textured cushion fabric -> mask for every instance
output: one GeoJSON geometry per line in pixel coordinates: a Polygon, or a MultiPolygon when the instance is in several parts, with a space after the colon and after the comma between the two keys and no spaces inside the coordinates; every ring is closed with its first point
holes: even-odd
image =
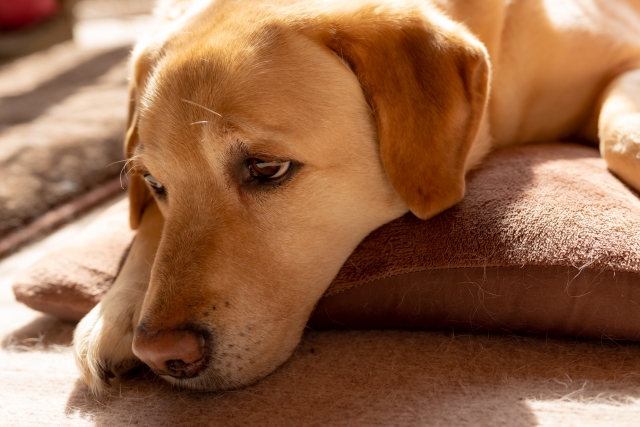
{"type": "MultiPolygon", "coordinates": [[[[455,207],[428,221],[421,221],[409,214],[378,229],[366,238],[347,261],[319,304],[310,321],[312,327],[370,328],[375,327],[445,328],[506,330],[621,339],[638,339],[640,335],[640,208],[639,197],[607,171],[605,163],[594,148],[568,143],[554,143],[509,148],[492,153],[479,170],[469,174],[466,198],[455,207]]],[[[32,307],[68,319],[76,319],[93,305],[112,282],[132,239],[132,234],[117,234],[127,228],[126,203],[108,213],[94,225],[94,230],[77,247],[97,248],[92,268],[81,257],[73,258],[74,268],[59,264],[60,253],[52,254],[24,274],[14,287],[17,299],[32,307]],[[82,306],[76,302],[84,291],[87,297],[82,306]],[[102,262],[110,268],[109,272],[94,267],[102,262]],[[66,305],[70,309],[66,314],[60,309],[66,305]]]]}
{"type": "Polygon", "coordinates": [[[84,230],[80,234],[75,242],[50,254],[27,270],[13,286],[16,299],[32,308],[65,320],[79,320],[98,303],[100,299],[113,283],[122,265],[135,234],[128,226],[128,204],[126,200],[113,205],[84,230]]]}
{"type": "Polygon", "coordinates": [[[640,328],[640,198],[611,174],[595,149],[574,144],[555,143],[515,147],[495,152],[468,178],[467,195],[461,203],[430,221],[421,221],[409,215],[381,227],[366,238],[346,263],[317,309],[310,323],[317,327],[455,327],[463,329],[489,329],[564,334],[595,338],[639,339],[640,328]]]}

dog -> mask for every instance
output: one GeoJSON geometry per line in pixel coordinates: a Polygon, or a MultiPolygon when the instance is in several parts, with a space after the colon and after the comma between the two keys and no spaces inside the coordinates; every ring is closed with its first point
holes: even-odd
{"type": "Polygon", "coordinates": [[[131,167],[129,185],[130,223],[139,232],[114,286],[78,326],[74,335],[76,360],[85,383],[97,394],[109,389],[134,368],[144,363],[173,385],[196,390],[225,390],[249,385],[277,369],[295,349],[314,306],[358,243],[371,231],[409,211],[421,219],[430,218],[458,203],[465,193],[465,176],[492,148],[538,141],[575,138],[597,144],[611,171],[636,190],[640,190],[640,1],[624,0],[467,0],[251,1],[172,1],[161,2],[156,11],[157,26],[132,52],[129,119],[125,148],[131,167]]]}

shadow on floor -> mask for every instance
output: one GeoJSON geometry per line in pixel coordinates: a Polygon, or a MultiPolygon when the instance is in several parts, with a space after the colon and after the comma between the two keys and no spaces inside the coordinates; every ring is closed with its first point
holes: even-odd
{"type": "Polygon", "coordinates": [[[0,345],[4,349],[20,351],[23,350],[47,350],[56,346],[69,346],[71,343],[76,323],[61,320],[51,316],[44,315],[37,318],[28,324],[20,328],[4,337],[0,345]]]}
{"type": "Polygon", "coordinates": [[[126,58],[132,48],[126,46],[98,53],[77,66],[43,83],[33,90],[22,94],[0,98],[0,130],[21,123],[27,123],[37,118],[51,106],[58,104],[81,88],[93,83],[111,68],[126,58]]]}

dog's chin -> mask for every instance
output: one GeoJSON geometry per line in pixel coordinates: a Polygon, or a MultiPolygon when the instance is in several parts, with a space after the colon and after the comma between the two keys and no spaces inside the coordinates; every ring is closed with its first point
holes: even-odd
{"type": "Polygon", "coordinates": [[[254,384],[268,375],[282,363],[278,363],[269,368],[250,373],[240,374],[231,371],[227,372],[221,372],[214,366],[205,370],[196,376],[189,378],[179,378],[166,375],[159,375],[159,377],[178,388],[195,391],[208,392],[215,392],[232,390],[242,388],[254,384]]]}
{"type": "Polygon", "coordinates": [[[178,378],[166,375],[158,375],[163,379],[175,387],[188,390],[204,392],[211,392],[224,391],[241,388],[251,384],[259,379],[258,377],[253,381],[243,381],[216,373],[212,370],[209,370],[191,378],[178,378]]]}

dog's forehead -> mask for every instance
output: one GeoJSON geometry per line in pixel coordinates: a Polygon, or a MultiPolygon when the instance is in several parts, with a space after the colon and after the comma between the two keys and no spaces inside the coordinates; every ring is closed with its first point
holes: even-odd
{"type": "Polygon", "coordinates": [[[268,141],[309,140],[302,133],[315,134],[328,124],[323,122],[338,101],[339,89],[337,81],[349,73],[332,53],[291,30],[272,23],[245,33],[228,31],[215,35],[203,44],[196,33],[186,40],[167,43],[164,54],[153,67],[141,97],[140,125],[141,140],[145,146],[152,146],[154,150],[178,150],[183,154],[202,144],[226,146],[239,134],[265,145],[268,141]]]}

